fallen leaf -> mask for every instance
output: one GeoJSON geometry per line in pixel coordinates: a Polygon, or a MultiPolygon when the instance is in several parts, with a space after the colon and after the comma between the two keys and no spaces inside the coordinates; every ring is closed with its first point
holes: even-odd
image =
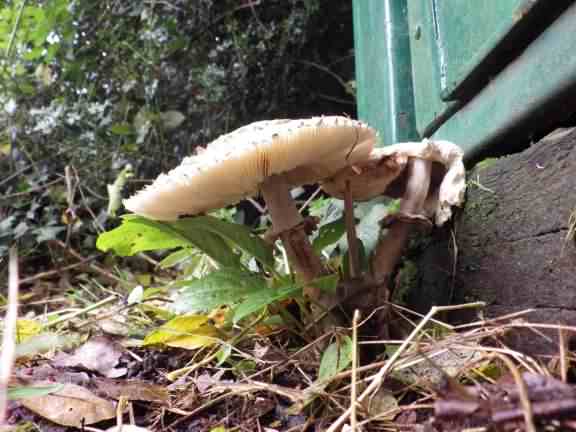
{"type": "Polygon", "coordinates": [[[58,367],[81,367],[91,371],[95,371],[107,377],[112,378],[118,377],[123,375],[127,372],[125,368],[116,368],[124,349],[114,341],[103,336],[98,336],[89,340],[72,354],[60,353],[56,356],[53,363],[58,367]]]}
{"type": "Polygon", "coordinates": [[[8,399],[13,400],[23,399],[35,397],[39,397],[44,396],[48,394],[54,393],[62,389],[63,384],[51,384],[53,385],[33,386],[16,386],[8,388],[8,399]]]}
{"type": "Polygon", "coordinates": [[[165,387],[140,380],[114,380],[101,378],[91,381],[96,385],[97,389],[108,397],[117,400],[121,397],[130,401],[136,400],[141,401],[165,403],[169,402],[169,393],[165,387]]]}
{"type": "Polygon", "coordinates": [[[209,323],[210,319],[205,315],[188,315],[174,318],[166,323],[156,330],[147,335],[143,342],[143,345],[152,345],[161,344],[167,346],[188,349],[195,349],[212,345],[218,341],[219,332],[213,325],[209,323]]]}
{"type": "Polygon", "coordinates": [[[229,380],[220,380],[225,371],[223,370],[219,370],[214,375],[210,375],[207,371],[198,376],[194,381],[194,382],[200,394],[204,393],[212,387],[222,383],[229,384],[233,382],[229,380]]]}
{"type": "Polygon", "coordinates": [[[32,337],[38,335],[42,330],[42,325],[38,322],[33,320],[25,319],[18,319],[16,325],[16,342],[19,343],[26,341],[32,337]]]}
{"type": "MultiPolygon", "coordinates": [[[[38,415],[60,425],[80,428],[85,424],[92,424],[116,417],[116,407],[112,402],[96,396],[88,390],[80,386],[73,384],[64,384],[62,388],[58,391],[47,395],[24,399],[19,402],[28,409],[38,415]]],[[[33,386],[45,386],[54,385],[54,382],[36,382],[33,386]]]]}
{"type": "Polygon", "coordinates": [[[124,425],[120,426],[115,426],[106,430],[106,432],[149,432],[149,429],[148,429],[134,425],[124,425]]]}

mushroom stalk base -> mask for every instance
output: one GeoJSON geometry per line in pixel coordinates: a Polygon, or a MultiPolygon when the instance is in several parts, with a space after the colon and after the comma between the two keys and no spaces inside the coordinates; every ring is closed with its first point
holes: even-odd
{"type": "MultiPolygon", "coordinates": [[[[395,268],[399,261],[406,244],[414,222],[410,222],[402,218],[398,218],[389,229],[387,233],[379,242],[371,258],[372,278],[373,282],[376,286],[378,304],[383,304],[388,300],[391,289],[391,279],[395,268]]],[[[408,164],[408,180],[405,192],[400,205],[400,213],[407,215],[422,215],[424,204],[429,189],[432,165],[430,161],[415,158],[410,160],[408,164]]],[[[385,308],[382,313],[376,318],[380,327],[381,335],[385,337],[387,332],[386,317],[387,313],[385,308]]]]}
{"type": "MultiPolygon", "coordinates": [[[[303,282],[310,282],[325,274],[325,269],[320,258],[314,251],[306,233],[304,221],[298,210],[290,193],[290,187],[282,175],[271,175],[261,186],[261,191],[271,217],[274,231],[279,234],[286,251],[290,263],[303,282]]],[[[304,288],[304,294],[314,301],[319,302],[321,296],[319,289],[307,283],[304,288]]]]}

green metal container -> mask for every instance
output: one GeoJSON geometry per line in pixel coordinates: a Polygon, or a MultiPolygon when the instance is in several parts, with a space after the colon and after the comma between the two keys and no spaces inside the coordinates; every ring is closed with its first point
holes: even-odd
{"type": "Polygon", "coordinates": [[[508,151],[538,132],[576,111],[576,2],[570,0],[353,0],[359,117],[380,130],[383,145],[426,137],[450,140],[462,146],[469,158],[488,150],[508,151]]]}

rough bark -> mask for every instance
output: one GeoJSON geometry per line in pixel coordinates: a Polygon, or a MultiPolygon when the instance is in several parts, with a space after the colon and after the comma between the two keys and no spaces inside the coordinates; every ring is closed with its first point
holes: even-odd
{"type": "MultiPolygon", "coordinates": [[[[427,310],[430,305],[479,300],[487,301],[486,316],[492,317],[529,308],[536,310],[526,318],[533,322],[561,323],[576,326],[576,249],[574,241],[566,241],[570,216],[576,207],[576,129],[555,132],[521,153],[480,164],[469,173],[469,186],[466,205],[451,226],[433,233],[431,241],[420,249],[412,258],[417,264],[418,276],[414,278],[405,299],[419,310],[427,310]]],[[[548,334],[554,338],[550,343],[523,330],[508,340],[516,347],[531,353],[557,352],[557,333],[548,334]]]]}

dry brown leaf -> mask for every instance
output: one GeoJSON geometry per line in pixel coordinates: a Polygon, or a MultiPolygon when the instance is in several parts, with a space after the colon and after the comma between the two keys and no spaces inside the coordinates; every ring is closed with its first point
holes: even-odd
{"type": "Polygon", "coordinates": [[[169,393],[165,387],[140,380],[125,380],[97,379],[92,381],[96,386],[98,390],[110,398],[118,400],[121,397],[129,401],[137,400],[141,401],[165,403],[169,402],[169,393]]]}
{"type": "Polygon", "coordinates": [[[60,353],[56,356],[53,363],[58,367],[81,367],[88,370],[95,371],[107,377],[112,378],[123,376],[126,372],[126,368],[116,368],[121,356],[123,353],[123,349],[119,344],[112,340],[103,336],[98,336],[89,340],[72,354],[60,353]]]}
{"type": "MultiPolygon", "coordinates": [[[[43,396],[30,398],[20,400],[21,404],[34,413],[55,423],[66,426],[76,427],[80,427],[84,424],[92,424],[116,417],[116,408],[114,403],[96,396],[88,390],[80,386],[73,384],[64,384],[63,388],[57,392],[43,396]]],[[[53,385],[54,382],[45,381],[33,383],[39,386],[46,385],[53,385]]]]}
{"type": "Polygon", "coordinates": [[[115,426],[106,430],[106,432],[149,432],[149,429],[148,429],[134,425],[124,425],[120,426],[115,426]]]}

